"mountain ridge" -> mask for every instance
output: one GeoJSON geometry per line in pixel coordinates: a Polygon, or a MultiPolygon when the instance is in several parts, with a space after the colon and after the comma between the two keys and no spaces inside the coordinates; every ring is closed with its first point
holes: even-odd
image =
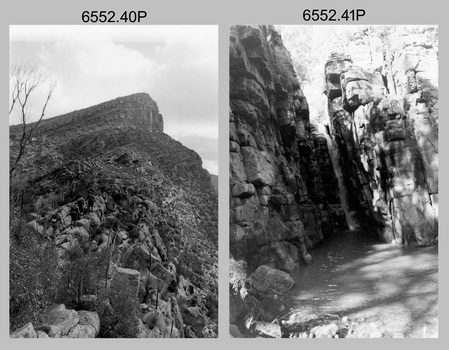
{"type": "MultiPolygon", "coordinates": [[[[52,247],[61,261],[67,261],[72,249],[78,249],[87,258],[94,254],[87,247],[92,244],[96,253],[103,241],[103,248],[112,253],[111,267],[106,269],[108,292],[120,274],[128,276],[131,290],[136,290],[139,307],[134,318],[139,321],[131,332],[133,337],[215,337],[217,332],[218,248],[218,210],[217,195],[212,187],[209,174],[203,167],[200,156],[163,132],[163,120],[156,103],[149,95],[140,93],[122,97],[54,118],[42,121],[17,169],[12,184],[10,222],[10,232],[15,232],[21,221],[28,222],[25,226],[42,246],[47,239],[50,219],[58,209],[66,226],[55,236],[52,247]],[[71,207],[80,196],[86,198],[93,192],[95,198],[92,211],[81,216],[73,228],[69,228],[71,207]],[[161,327],[154,328],[155,314],[161,327]],[[19,197],[23,201],[21,206],[13,199],[19,197]],[[142,204],[148,208],[142,213],[142,204]]],[[[89,311],[99,312],[102,325],[99,337],[124,336],[119,329],[106,327],[110,316],[92,306],[89,311]]],[[[53,303],[64,303],[68,307],[79,308],[80,304],[65,296],[68,292],[61,288],[56,296],[48,297],[43,306],[53,303]]],[[[10,159],[14,159],[17,149],[18,126],[10,126],[10,159]]],[[[85,280],[83,297],[92,292],[85,280]]],[[[15,328],[27,320],[16,320],[15,328]]]]}
{"type": "MultiPolygon", "coordinates": [[[[144,118],[147,111],[146,117],[150,119],[150,125],[153,125],[151,131],[163,131],[163,119],[159,111],[157,104],[148,93],[142,92],[134,94],[123,96],[94,105],[41,120],[39,127],[37,130],[37,135],[54,127],[69,124],[80,119],[85,119],[95,115],[98,119],[98,113],[102,111],[108,112],[107,121],[111,121],[114,120],[114,116],[109,115],[115,110],[117,115],[115,116],[117,119],[125,117],[125,113],[131,109],[136,110],[136,107],[139,106],[138,112],[144,112],[144,118]]],[[[14,132],[18,129],[20,130],[22,126],[20,123],[16,125],[11,125],[10,129],[14,132]]],[[[142,118],[131,118],[136,121],[142,118]]],[[[28,124],[32,127],[36,122],[28,124]]],[[[132,115],[131,117],[136,117],[136,115],[132,115]]]]}

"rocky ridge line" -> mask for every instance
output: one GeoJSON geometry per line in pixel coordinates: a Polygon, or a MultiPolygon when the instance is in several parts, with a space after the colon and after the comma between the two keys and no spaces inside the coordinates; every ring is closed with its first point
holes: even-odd
{"type": "MultiPolygon", "coordinates": [[[[87,259],[99,259],[105,251],[112,252],[108,270],[108,285],[125,280],[124,288],[133,290],[139,304],[139,337],[216,337],[217,327],[216,300],[218,271],[217,240],[217,195],[212,188],[207,171],[202,168],[200,156],[162,132],[163,121],[156,104],[147,94],[135,94],[62,116],[62,123],[55,119],[43,124],[18,170],[18,174],[27,174],[21,196],[27,199],[21,215],[24,220],[30,220],[25,228],[41,247],[54,247],[61,265],[72,252],[78,252],[87,259]],[[86,199],[88,189],[94,192],[93,210],[87,211],[70,227],[70,208],[81,195],[86,199]],[[49,223],[58,209],[65,227],[54,233],[49,223]],[[154,124],[150,111],[156,112],[160,121],[154,124]],[[150,127],[144,128],[135,124],[138,120],[150,127]],[[148,208],[140,214],[142,206],[148,208]],[[151,131],[152,124],[157,130],[151,131]]],[[[96,310],[98,303],[96,296],[85,290],[81,302],[88,310],[96,310]]],[[[11,208],[11,217],[19,216],[18,208],[11,208]]],[[[15,140],[12,136],[10,153],[14,153],[15,140]]],[[[35,324],[36,330],[45,325],[35,324]]]]}

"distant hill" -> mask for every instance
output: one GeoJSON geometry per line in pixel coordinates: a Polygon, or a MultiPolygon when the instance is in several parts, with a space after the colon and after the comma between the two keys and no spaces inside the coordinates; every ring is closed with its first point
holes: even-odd
{"type": "Polygon", "coordinates": [[[212,174],[210,174],[210,178],[211,184],[218,195],[218,175],[212,174]]]}

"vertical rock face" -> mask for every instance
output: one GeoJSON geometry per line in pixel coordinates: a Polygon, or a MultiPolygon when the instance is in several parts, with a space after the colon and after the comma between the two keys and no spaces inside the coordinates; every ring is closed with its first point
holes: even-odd
{"type": "Polygon", "coordinates": [[[235,258],[248,260],[250,270],[264,264],[288,271],[297,267],[299,261],[311,259],[306,250],[332,230],[330,208],[340,207],[338,189],[325,139],[316,133],[310,123],[308,105],[295,74],[290,56],[279,35],[272,26],[232,26],[230,37],[230,197],[231,252],[235,258]]]}
{"type": "Polygon", "coordinates": [[[428,40],[429,34],[426,30],[416,33],[400,32],[402,49],[386,55],[382,73],[378,71],[369,72],[353,64],[350,57],[334,53],[325,66],[326,88],[332,132],[340,157],[340,166],[343,172],[343,189],[347,194],[348,222],[352,227],[365,226],[384,241],[418,245],[430,245],[436,243],[438,231],[438,53],[434,43],[428,40]]]}

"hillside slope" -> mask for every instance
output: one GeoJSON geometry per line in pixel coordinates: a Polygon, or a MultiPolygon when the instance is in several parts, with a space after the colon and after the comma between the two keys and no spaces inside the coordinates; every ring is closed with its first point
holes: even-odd
{"type": "MultiPolygon", "coordinates": [[[[41,246],[50,245],[58,257],[60,266],[66,265],[76,250],[85,262],[100,257],[106,258],[102,282],[83,279],[71,281],[79,286],[76,292],[60,287],[53,294],[45,297],[42,307],[53,302],[76,308],[83,308],[100,313],[101,328],[100,336],[167,337],[215,337],[217,330],[218,227],[217,196],[210,183],[210,178],[197,154],[163,133],[163,121],[156,104],[149,95],[140,93],[43,121],[17,170],[15,178],[12,182],[10,224],[12,248],[23,249],[20,239],[23,223],[41,246]],[[135,329],[126,335],[120,333],[120,320],[114,325],[107,324],[112,317],[99,306],[105,299],[113,300],[109,293],[120,276],[127,278],[122,287],[130,287],[128,297],[136,299],[135,329]],[[71,228],[70,207],[82,196],[85,200],[81,215],[71,228]],[[59,209],[63,224],[55,232],[51,226],[51,217],[59,209]],[[105,285],[107,298],[103,298],[98,292],[98,284],[105,285]],[[89,304],[82,300],[96,300],[89,304]],[[90,195],[92,203],[87,203],[90,195]]],[[[12,160],[16,153],[19,128],[12,126],[10,130],[10,155],[12,160]]],[[[16,328],[31,320],[19,318],[10,327],[16,328]]],[[[61,267],[55,283],[60,285],[66,271],[61,267]]],[[[19,296],[13,296],[13,304],[22,305],[19,296]]],[[[86,271],[96,270],[91,265],[86,271]]]]}

